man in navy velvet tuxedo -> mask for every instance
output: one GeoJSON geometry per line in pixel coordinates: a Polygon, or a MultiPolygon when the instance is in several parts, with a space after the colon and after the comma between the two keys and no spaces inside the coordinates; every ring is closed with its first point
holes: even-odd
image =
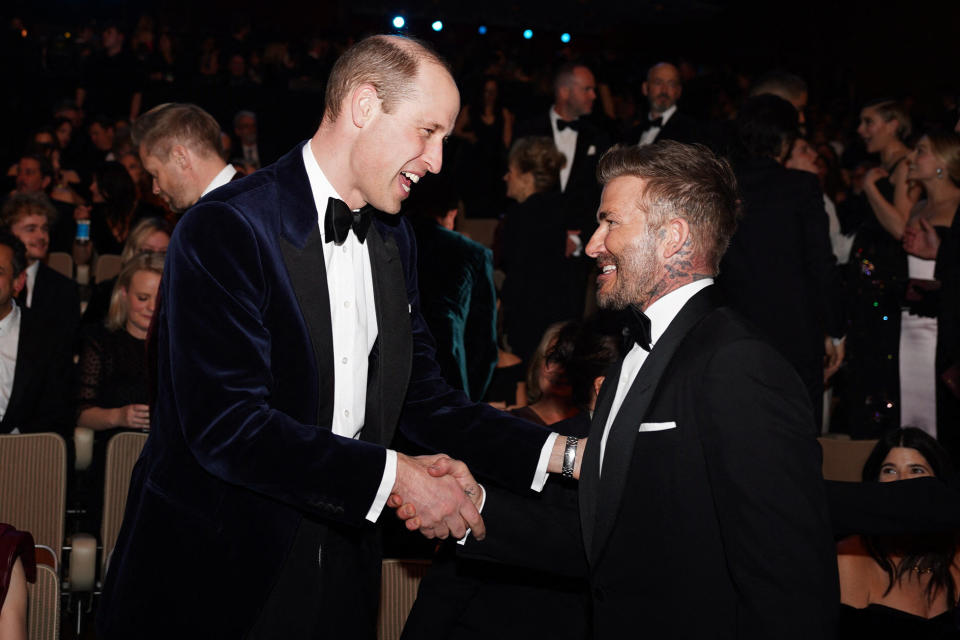
{"type": "Polygon", "coordinates": [[[469,461],[472,469],[518,491],[541,488],[548,471],[559,471],[565,452],[568,468],[574,452],[548,432],[471,401],[443,381],[418,300],[415,245],[409,223],[394,215],[419,178],[441,169],[443,140],[451,131],[460,106],[456,86],[445,64],[422,44],[399,37],[375,36],[357,43],[340,58],[329,76],[324,117],[316,134],[269,167],[202,197],[179,224],[170,243],[155,324],[158,384],[150,438],[133,473],[123,526],[111,561],[98,620],[99,637],[373,638],[377,613],[380,551],[375,523],[392,491],[415,505],[427,537],[462,536],[468,526],[481,538],[484,526],[472,501],[479,495],[472,477],[461,463],[448,475],[434,477],[427,471],[439,456],[416,459],[387,448],[397,427],[414,444],[469,461]]]}

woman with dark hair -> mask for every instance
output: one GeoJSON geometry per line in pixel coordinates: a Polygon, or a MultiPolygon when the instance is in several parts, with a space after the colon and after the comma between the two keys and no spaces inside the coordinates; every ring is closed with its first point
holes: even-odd
{"type": "MultiPolygon", "coordinates": [[[[955,532],[934,534],[886,536],[852,536],[838,543],[838,554],[841,600],[838,640],[906,634],[913,638],[943,639],[960,637],[953,614],[957,599],[957,581],[960,576],[960,566],[956,563],[957,539],[955,532]]],[[[947,478],[954,472],[948,454],[934,439],[919,429],[909,427],[890,431],[878,442],[864,466],[863,482],[887,482],[924,477],[947,478]]]]}
{"type": "Polygon", "coordinates": [[[586,274],[579,259],[567,257],[568,201],[559,189],[561,168],[566,164],[566,158],[556,147],[552,139],[543,137],[526,137],[516,141],[509,155],[508,170],[504,177],[507,187],[507,196],[516,201],[516,205],[507,210],[502,221],[502,251],[498,265],[506,274],[501,293],[506,338],[513,351],[525,361],[529,361],[548,326],[555,322],[581,318],[583,311],[586,274]]]}
{"type": "Polygon", "coordinates": [[[582,409],[573,403],[573,390],[568,377],[568,367],[573,354],[580,325],[575,322],[554,323],[548,327],[530,361],[527,373],[527,390],[528,402],[526,406],[510,409],[510,412],[529,421],[545,426],[567,419],[579,413],[582,409]]]}
{"type": "Polygon", "coordinates": [[[91,218],[90,238],[97,254],[120,254],[130,230],[140,218],[162,215],[161,211],[139,199],[136,185],[124,165],[118,162],[106,162],[97,169],[90,188],[94,205],[91,218]]]}

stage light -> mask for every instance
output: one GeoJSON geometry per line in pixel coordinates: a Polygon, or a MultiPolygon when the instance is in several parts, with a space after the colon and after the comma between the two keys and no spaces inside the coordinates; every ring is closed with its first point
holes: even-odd
{"type": "Polygon", "coordinates": [[[561,42],[566,44],[570,42],[571,40],[571,35],[568,33],[562,33],[560,37],[561,42]]]}
{"type": "Polygon", "coordinates": [[[442,30],[443,29],[443,25],[442,21],[438,20],[437,20],[433,22],[431,26],[434,31],[438,32],[442,30]]]}
{"type": "Polygon", "coordinates": [[[528,40],[533,38],[533,31],[530,29],[525,29],[523,33],[523,38],[528,40]]]}
{"type": "Polygon", "coordinates": [[[28,34],[28,32],[26,29],[22,29],[20,33],[20,35],[24,38],[26,38],[28,34]]]}
{"type": "Polygon", "coordinates": [[[487,34],[487,27],[483,25],[482,25],[478,27],[478,34],[483,35],[487,34]]]}
{"type": "Polygon", "coordinates": [[[392,21],[393,26],[398,29],[402,29],[405,25],[405,20],[403,16],[395,16],[392,21]]]}
{"type": "Polygon", "coordinates": [[[70,39],[72,37],[72,33],[68,31],[64,33],[64,36],[66,39],[70,39]]]}

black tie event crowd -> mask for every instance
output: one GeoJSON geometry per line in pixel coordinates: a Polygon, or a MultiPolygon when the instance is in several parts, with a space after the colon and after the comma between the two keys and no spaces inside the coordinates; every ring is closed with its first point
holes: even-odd
{"type": "MultiPolygon", "coordinates": [[[[821,96],[789,68],[746,72],[681,58],[639,60],[577,54],[570,46],[543,56],[521,55],[505,42],[477,40],[449,56],[461,94],[461,110],[444,149],[443,171],[416,179],[401,212],[416,230],[421,303],[445,381],[470,397],[566,434],[585,438],[605,373],[641,339],[630,314],[598,309],[595,300],[597,267],[586,248],[598,224],[598,162],[610,148],[671,141],[704,146],[731,163],[739,191],[740,216],[715,280],[724,297],[792,366],[806,390],[823,446],[868,441],[854,474],[866,484],[931,475],[951,485],[960,456],[960,100],[957,95],[905,96],[894,83],[884,95],[821,96]]],[[[5,179],[0,211],[0,434],[59,433],[68,445],[67,533],[98,532],[104,517],[105,447],[115,433],[150,430],[153,376],[147,349],[168,243],[181,216],[211,190],[272,164],[320,121],[327,75],[350,39],[320,35],[303,41],[270,36],[239,19],[223,35],[181,33],[145,15],[134,24],[103,22],[74,27],[69,39],[48,33],[44,45],[18,20],[5,26],[4,51],[19,60],[0,138],[0,165],[5,179]],[[153,142],[172,132],[187,142],[181,156],[163,158],[153,142]]],[[[387,556],[432,560],[402,637],[591,638],[589,585],[581,578],[458,557],[455,544],[426,541],[384,516],[387,556]]],[[[837,638],[860,638],[894,629],[923,638],[959,638],[957,530],[922,523],[943,514],[921,510],[901,532],[836,531],[841,603],[837,638]]],[[[36,575],[31,537],[14,523],[0,525],[0,637],[24,637],[27,585],[36,575]]],[[[564,480],[555,499],[576,503],[576,482],[564,480]]]]}

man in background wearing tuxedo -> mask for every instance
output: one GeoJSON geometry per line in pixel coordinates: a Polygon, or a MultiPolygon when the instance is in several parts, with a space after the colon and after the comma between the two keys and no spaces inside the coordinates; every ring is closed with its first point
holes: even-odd
{"type": "Polygon", "coordinates": [[[649,112],[627,137],[627,143],[643,145],[650,144],[658,140],[673,140],[685,143],[703,142],[701,127],[695,119],[678,111],[677,103],[683,93],[680,73],[676,66],[667,62],[661,62],[652,66],[648,71],[646,80],[642,84],[641,89],[649,104],[649,112]]]}

